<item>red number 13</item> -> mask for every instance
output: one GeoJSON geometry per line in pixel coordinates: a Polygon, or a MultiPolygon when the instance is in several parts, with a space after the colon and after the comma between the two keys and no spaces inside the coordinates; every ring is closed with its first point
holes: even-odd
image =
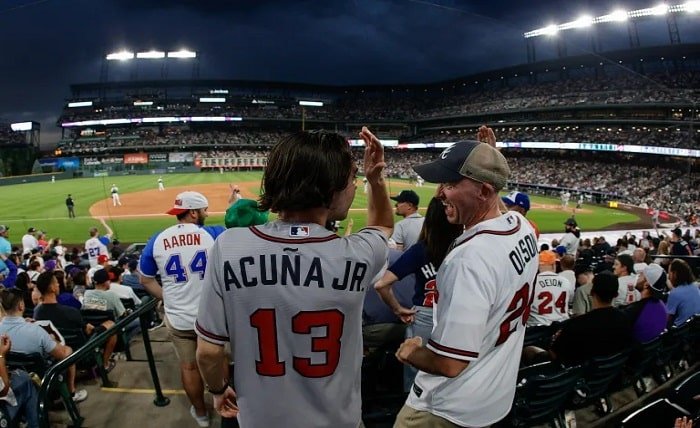
{"type": "MultiPolygon", "coordinates": [[[[313,364],[310,358],[293,357],[293,368],[303,377],[318,378],[332,375],[337,368],[340,358],[340,351],[344,322],[344,314],[337,309],[320,311],[303,311],[296,314],[292,319],[292,331],[297,334],[311,334],[312,328],[317,327],[326,327],[326,336],[316,336],[311,339],[311,352],[325,352],[326,362],[313,364]]],[[[258,309],[250,317],[251,326],[257,329],[258,336],[260,360],[256,362],[256,372],[263,376],[285,376],[285,363],[279,357],[276,317],[275,309],[258,309]]]]}

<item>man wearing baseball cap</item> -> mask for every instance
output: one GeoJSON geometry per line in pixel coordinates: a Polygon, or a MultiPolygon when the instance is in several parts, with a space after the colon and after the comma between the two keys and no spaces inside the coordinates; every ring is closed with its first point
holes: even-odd
{"type": "Polygon", "coordinates": [[[488,426],[500,420],[509,412],[514,395],[527,313],[539,262],[535,232],[525,217],[513,210],[501,214],[499,191],[505,187],[511,171],[504,156],[494,147],[474,141],[464,141],[449,146],[432,162],[414,167],[415,172],[429,182],[440,184],[438,197],[442,200],[448,222],[464,226],[464,232],[452,243],[452,248],[438,270],[436,281],[439,285],[440,297],[434,313],[434,328],[426,345],[418,338],[407,339],[400,347],[396,355],[400,361],[419,369],[405,405],[398,414],[395,426],[488,426]]]}
{"type": "Polygon", "coordinates": [[[425,218],[418,212],[419,200],[418,194],[412,190],[403,190],[397,195],[389,198],[396,201],[395,208],[396,214],[405,218],[395,224],[391,239],[395,244],[397,249],[402,251],[408,248],[417,242],[425,218]]]}
{"type": "Polygon", "coordinates": [[[577,258],[577,253],[579,245],[580,237],[580,231],[577,223],[575,219],[571,217],[564,222],[565,228],[565,234],[560,241],[560,245],[566,246],[566,254],[569,254],[577,258]]]}
{"type": "Polygon", "coordinates": [[[203,285],[209,250],[214,244],[215,239],[226,229],[220,226],[204,226],[208,213],[209,201],[200,192],[186,191],[177,195],[173,205],[166,213],[176,217],[177,223],[151,237],[142,253],[139,264],[141,275],[141,283],[148,292],[155,297],[163,300],[165,315],[164,321],[170,338],[174,345],[180,364],[181,379],[186,393],[191,403],[190,413],[200,427],[209,427],[209,419],[204,400],[204,385],[196,361],[196,353],[197,337],[194,331],[195,319],[199,307],[200,295],[203,285]],[[162,289],[155,278],[159,273],[161,277],[162,289]]]}
{"type": "Polygon", "coordinates": [[[12,252],[11,244],[8,238],[9,234],[9,227],[4,225],[0,225],[0,254],[7,256],[12,252]]]}
{"type": "Polygon", "coordinates": [[[31,251],[39,246],[38,240],[36,239],[35,234],[38,231],[33,227],[29,227],[27,232],[22,238],[23,254],[27,254],[31,253],[31,251]]]}
{"type": "MultiPolygon", "coordinates": [[[[518,212],[524,216],[527,216],[527,214],[530,209],[530,201],[529,196],[525,193],[514,191],[501,198],[503,202],[507,209],[518,212]]],[[[528,220],[535,231],[537,239],[540,235],[539,229],[536,224],[536,223],[529,219],[528,220]]]]}
{"type": "Polygon", "coordinates": [[[640,274],[635,288],[641,293],[641,300],[637,301],[627,306],[624,311],[629,316],[633,323],[633,334],[636,341],[640,343],[645,343],[659,336],[666,328],[668,320],[667,308],[662,299],[664,293],[667,289],[667,276],[665,271],[660,265],[652,263],[645,268],[640,274]]]}

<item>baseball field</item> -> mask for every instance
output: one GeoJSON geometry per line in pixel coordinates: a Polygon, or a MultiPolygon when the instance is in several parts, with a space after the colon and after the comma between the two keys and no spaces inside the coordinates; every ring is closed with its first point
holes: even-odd
{"type": "MultiPolygon", "coordinates": [[[[229,185],[238,185],[245,198],[256,198],[259,192],[261,172],[232,172],[222,174],[218,173],[168,174],[163,176],[165,191],[158,191],[157,181],[158,175],[140,175],[70,179],[51,182],[48,176],[45,183],[31,183],[0,187],[0,223],[10,227],[10,241],[16,245],[29,227],[34,227],[47,233],[49,238],[60,237],[65,244],[82,244],[88,236],[87,230],[92,226],[99,226],[104,233],[104,223],[113,229],[115,237],[124,242],[145,242],[151,234],[174,223],[173,217],[164,214],[172,205],[176,194],[185,190],[195,190],[204,194],[210,203],[208,224],[223,224],[223,217],[230,192],[229,185]],[[75,201],[76,219],[69,219],[64,201],[69,193],[75,201]],[[118,187],[122,206],[113,206],[109,190],[113,183],[118,187]]],[[[640,217],[630,212],[593,205],[584,205],[575,215],[580,227],[587,231],[608,229],[617,225],[640,222],[640,217]]],[[[563,221],[571,216],[575,201],[571,201],[567,210],[562,209],[559,199],[536,197],[531,198],[532,208],[528,217],[535,221],[543,233],[563,231],[563,221]]],[[[404,189],[412,188],[421,196],[421,206],[426,206],[435,189],[434,185],[419,187],[402,180],[390,179],[389,191],[393,195],[404,189]]],[[[355,231],[365,224],[366,215],[364,210],[367,203],[361,180],[358,180],[358,189],[349,218],[353,218],[355,231]]],[[[346,227],[347,220],[342,222],[341,227],[346,227]]]]}

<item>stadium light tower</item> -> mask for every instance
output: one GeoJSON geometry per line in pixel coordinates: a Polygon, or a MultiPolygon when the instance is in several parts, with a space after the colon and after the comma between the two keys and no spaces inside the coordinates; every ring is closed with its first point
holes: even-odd
{"type": "MultiPolygon", "coordinates": [[[[107,53],[102,64],[100,76],[100,82],[104,83],[108,81],[109,63],[114,61],[123,62],[128,62],[134,60],[139,61],[143,60],[148,61],[158,60],[161,61],[161,78],[166,79],[168,75],[168,62],[174,60],[193,60],[192,79],[197,79],[199,76],[199,56],[197,52],[186,49],[172,50],[165,51],[165,50],[152,49],[147,51],[139,51],[135,53],[127,49],[123,49],[118,51],[107,53]]],[[[136,68],[133,68],[131,76],[132,80],[136,78],[136,68]]]]}
{"type": "Polygon", "coordinates": [[[535,61],[535,47],[533,39],[544,36],[552,36],[557,34],[561,31],[583,28],[594,27],[598,24],[627,22],[631,47],[639,47],[639,38],[635,21],[647,17],[666,17],[671,45],[680,43],[680,36],[676,22],[676,15],[683,13],[694,14],[700,12],[700,0],[692,0],[682,4],[672,5],[664,3],[646,8],[628,11],[620,10],[615,10],[608,14],[596,17],[584,16],[572,21],[556,25],[550,25],[523,33],[526,42],[529,63],[535,61]]]}

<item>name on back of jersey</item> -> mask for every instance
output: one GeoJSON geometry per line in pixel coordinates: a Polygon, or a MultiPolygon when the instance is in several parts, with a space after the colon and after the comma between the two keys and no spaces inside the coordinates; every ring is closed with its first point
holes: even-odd
{"type": "Polygon", "coordinates": [[[201,235],[198,233],[187,233],[185,234],[181,234],[165,237],[162,238],[163,249],[167,250],[178,247],[185,246],[201,245],[201,235]]]}
{"type": "Polygon", "coordinates": [[[516,271],[519,275],[523,273],[527,263],[536,257],[538,253],[537,250],[537,242],[534,234],[529,234],[519,240],[516,246],[509,254],[509,259],[516,271]]]}
{"type": "Polygon", "coordinates": [[[329,288],[340,291],[365,292],[363,281],[369,268],[366,263],[349,260],[345,261],[344,266],[331,265],[332,269],[324,270],[323,264],[329,261],[322,261],[319,257],[305,258],[298,254],[263,254],[255,256],[247,256],[234,261],[224,261],[223,266],[223,278],[226,291],[230,291],[232,287],[239,289],[260,286],[295,286],[323,288],[329,288]],[[341,275],[327,273],[331,270],[341,275]]]}
{"type": "Polygon", "coordinates": [[[540,287],[562,287],[562,281],[558,278],[550,278],[539,276],[538,278],[538,282],[537,282],[540,287]]]}

